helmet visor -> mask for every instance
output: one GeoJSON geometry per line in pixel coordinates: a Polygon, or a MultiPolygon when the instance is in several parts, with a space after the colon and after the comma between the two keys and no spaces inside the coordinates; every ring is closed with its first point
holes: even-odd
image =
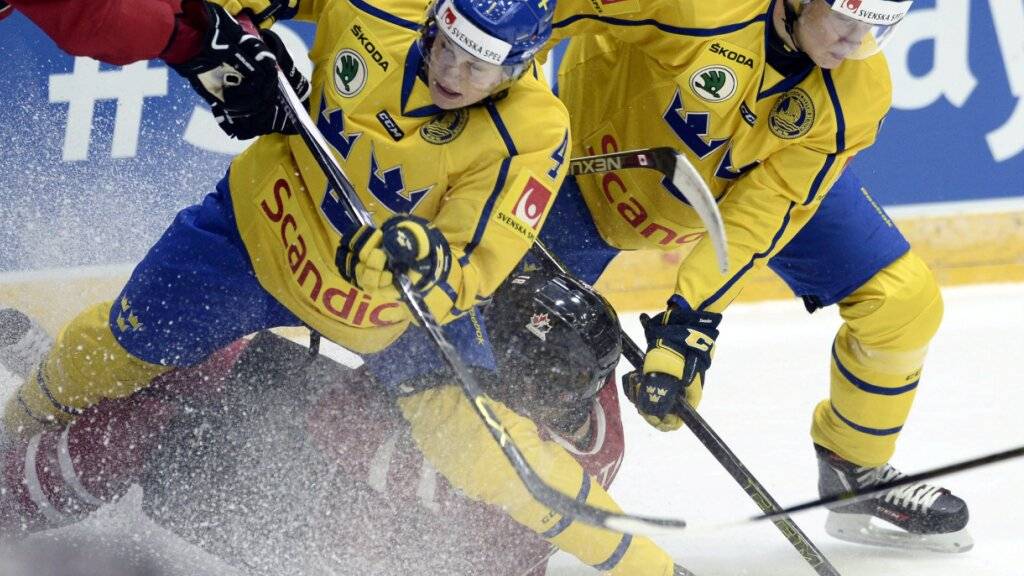
{"type": "Polygon", "coordinates": [[[442,30],[441,33],[436,35],[429,47],[428,65],[437,75],[442,77],[453,76],[482,92],[489,92],[511,79],[505,66],[488,62],[475,56],[462,47],[442,30]]]}
{"type": "Polygon", "coordinates": [[[864,59],[879,52],[909,11],[912,1],[880,0],[825,0],[831,7],[827,24],[843,41],[850,48],[845,58],[855,60],[864,59]]]}

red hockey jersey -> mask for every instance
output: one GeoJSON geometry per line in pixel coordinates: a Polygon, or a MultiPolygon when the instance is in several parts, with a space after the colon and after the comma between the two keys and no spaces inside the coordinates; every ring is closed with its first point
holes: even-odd
{"type": "MultiPolygon", "coordinates": [[[[556,551],[550,544],[491,506],[465,498],[428,464],[415,446],[399,413],[387,400],[369,386],[352,386],[351,382],[327,392],[309,421],[310,430],[337,464],[335,476],[338,499],[335,525],[329,529],[338,540],[337,548],[350,555],[353,567],[378,566],[381,573],[401,573],[530,576],[545,574],[546,560],[556,551]]],[[[622,461],[624,446],[617,391],[612,375],[593,401],[589,445],[581,448],[545,429],[549,438],[564,446],[603,487],[609,487],[622,461]]]]}

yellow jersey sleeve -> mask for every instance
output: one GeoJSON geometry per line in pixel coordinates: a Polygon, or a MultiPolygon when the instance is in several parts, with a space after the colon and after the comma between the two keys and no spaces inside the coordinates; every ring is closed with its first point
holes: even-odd
{"type": "MultiPolygon", "coordinates": [[[[810,219],[829,190],[855,155],[873,143],[877,132],[877,121],[889,107],[889,97],[871,99],[862,96],[863,87],[853,86],[854,79],[837,77],[828,71],[822,71],[822,91],[832,103],[832,111],[822,111],[822,129],[814,131],[801,145],[788,146],[773,153],[730,186],[719,204],[726,228],[730,269],[728,276],[721,276],[716,269],[713,246],[710,242],[700,241],[681,263],[677,276],[675,292],[693,309],[721,312],[735,299],[753,270],[762,267],[789,242],[810,219]]],[[[875,60],[866,66],[888,72],[883,60],[875,60]]]]}
{"type": "MultiPolygon", "coordinates": [[[[566,174],[569,142],[569,121],[564,106],[545,89],[541,90],[528,84],[504,100],[484,105],[484,114],[478,113],[471,121],[486,121],[504,146],[490,154],[483,154],[451,179],[443,203],[433,221],[449,242],[456,262],[447,281],[439,285],[450,302],[451,312],[438,318],[443,322],[455,317],[491,295],[519,262],[536,239],[566,174]]],[[[465,140],[465,146],[478,146],[479,142],[465,140]]],[[[433,311],[439,309],[435,303],[428,300],[433,311]]]]}
{"type": "MultiPolygon", "coordinates": [[[[422,453],[436,469],[470,498],[500,507],[516,521],[534,531],[555,545],[604,573],[616,576],[672,576],[673,560],[649,538],[627,535],[587,525],[556,513],[534,500],[460,389],[454,386],[444,386],[401,398],[397,401],[404,417],[410,424],[412,435],[422,453]]],[[[545,483],[582,503],[616,512],[622,511],[599,483],[583,471],[578,462],[555,442],[542,439],[535,424],[497,401],[487,400],[488,405],[494,412],[531,467],[545,483]]]]}
{"type": "Polygon", "coordinates": [[[716,3],[713,8],[693,0],[559,0],[554,16],[552,38],[545,48],[549,49],[562,40],[573,37],[607,34],[624,43],[639,47],[659,65],[669,70],[684,68],[693,56],[688,51],[681,50],[677,37],[700,35],[707,37],[740,23],[766,20],[769,7],[765,2],[749,1],[716,3]]]}
{"type": "Polygon", "coordinates": [[[339,2],[336,0],[297,0],[297,10],[294,18],[297,20],[308,21],[317,21],[320,16],[325,10],[328,5],[335,4],[347,4],[347,2],[339,2]]]}

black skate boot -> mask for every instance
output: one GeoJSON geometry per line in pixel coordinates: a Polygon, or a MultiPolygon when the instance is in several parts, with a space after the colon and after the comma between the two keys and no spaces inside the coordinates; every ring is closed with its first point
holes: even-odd
{"type": "Polygon", "coordinates": [[[0,308],[0,365],[13,374],[24,380],[33,369],[40,363],[45,355],[53,345],[53,340],[45,330],[25,314],[13,308],[0,308]]]}
{"type": "MultiPolygon", "coordinates": [[[[848,504],[837,503],[828,507],[830,511],[826,524],[826,531],[834,537],[851,542],[908,549],[923,549],[942,552],[965,552],[973,547],[973,540],[966,528],[969,516],[966,503],[947,489],[921,482],[898,487],[865,500],[848,504]],[[880,519],[898,528],[898,530],[871,523],[872,518],[880,519]]],[[[819,493],[823,497],[851,491],[868,489],[879,484],[900,479],[906,476],[888,464],[874,468],[861,467],[842,458],[821,446],[815,445],[819,466],[819,493]]]]}

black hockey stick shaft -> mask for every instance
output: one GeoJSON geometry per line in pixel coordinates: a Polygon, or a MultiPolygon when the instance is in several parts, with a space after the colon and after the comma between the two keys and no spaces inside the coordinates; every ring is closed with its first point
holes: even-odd
{"type": "MultiPolygon", "coordinates": [[[[460,387],[484,425],[532,496],[540,503],[561,515],[592,525],[616,531],[634,534],[643,533],[681,531],[687,526],[685,520],[647,517],[611,512],[588,505],[556,490],[542,480],[527,462],[490,405],[492,401],[481,389],[476,379],[462,361],[455,349],[443,334],[438,323],[417,293],[406,276],[399,274],[397,280],[403,298],[455,374],[460,387]]],[[[281,99],[288,110],[301,137],[310,149],[353,222],[372,226],[373,221],[348,178],[282,72],[278,70],[278,86],[281,99]]]]}
{"type": "MultiPolygon", "coordinates": [[[[778,529],[812,568],[820,575],[838,576],[839,572],[795,522],[787,514],[783,513],[783,509],[714,430],[692,406],[680,397],[676,409],[684,423],[691,432],[734,479],[761,510],[765,514],[773,515],[772,521],[778,529]]],[[[644,354],[633,340],[623,333],[623,354],[637,370],[642,370],[644,354]]]]}
{"type": "Polygon", "coordinates": [[[764,514],[752,517],[751,521],[775,521],[777,517],[829,505],[835,503],[848,504],[872,498],[894,489],[929,480],[939,477],[1024,456],[1024,445],[1014,448],[943,466],[922,472],[904,476],[896,480],[881,483],[864,490],[852,490],[821,498],[770,512],[766,510],[764,514]]]}
{"type": "MultiPolygon", "coordinates": [[[[768,519],[767,515],[772,514],[771,520],[811,567],[819,574],[825,576],[840,576],[838,571],[803,531],[795,523],[733,452],[696,410],[681,398],[677,406],[679,414],[688,428],[752,499],[766,516],[757,519],[768,519]]],[[[643,370],[644,353],[633,339],[623,330],[621,334],[623,355],[636,370],[643,370]]],[[[587,285],[574,276],[559,259],[538,240],[535,244],[537,250],[552,266],[582,285],[587,285]]]]}

